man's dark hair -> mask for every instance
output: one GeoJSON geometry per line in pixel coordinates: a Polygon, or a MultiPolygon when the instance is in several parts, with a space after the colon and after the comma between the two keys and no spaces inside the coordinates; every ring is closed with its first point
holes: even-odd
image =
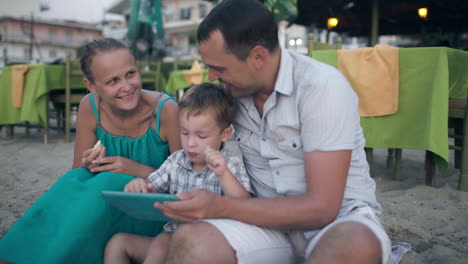
{"type": "Polygon", "coordinates": [[[257,0],[224,0],[213,8],[206,18],[203,20],[198,29],[197,35],[199,44],[209,39],[211,33],[218,30],[222,33],[226,44],[226,50],[232,53],[241,60],[245,60],[248,56],[252,48],[258,45],[265,46],[271,53],[279,47],[278,34],[278,28],[273,15],[262,3],[257,0]]]}
{"type": "Polygon", "coordinates": [[[94,56],[100,53],[109,51],[117,49],[124,49],[128,51],[132,56],[135,60],[133,53],[126,44],[121,41],[111,38],[103,38],[101,39],[94,40],[86,45],[83,50],[81,55],[80,62],[81,70],[84,76],[92,83],[94,83],[94,77],[91,71],[92,60],[94,56]]]}
{"type": "Polygon", "coordinates": [[[179,101],[179,112],[187,111],[187,117],[199,115],[199,114],[208,112],[213,115],[213,117],[216,121],[220,129],[222,130],[230,126],[234,119],[236,108],[235,100],[222,86],[211,83],[201,83],[203,84],[196,85],[190,88],[182,97],[179,101]]]}

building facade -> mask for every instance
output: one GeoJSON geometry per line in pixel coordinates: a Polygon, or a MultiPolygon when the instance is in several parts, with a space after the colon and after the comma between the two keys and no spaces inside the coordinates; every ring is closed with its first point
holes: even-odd
{"type": "Polygon", "coordinates": [[[62,58],[62,59],[69,55],[73,58],[77,57],[76,50],[77,48],[92,40],[102,36],[101,28],[100,30],[97,25],[70,21],[60,21],[29,18],[20,18],[4,16],[0,18],[0,39],[1,61],[10,63],[19,62],[50,62],[62,58]]]}

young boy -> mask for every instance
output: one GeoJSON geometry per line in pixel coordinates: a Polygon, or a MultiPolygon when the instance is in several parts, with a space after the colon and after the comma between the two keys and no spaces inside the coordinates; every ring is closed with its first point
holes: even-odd
{"type": "MultiPolygon", "coordinates": [[[[249,180],[242,161],[237,157],[226,151],[222,144],[231,138],[232,130],[231,124],[235,114],[235,101],[221,86],[209,83],[204,83],[193,87],[182,97],[179,103],[179,120],[181,135],[182,150],[173,153],[160,167],[148,177],[147,182],[142,178],[134,179],[125,186],[124,191],[131,192],[155,192],[176,194],[189,191],[198,188],[205,188],[217,193],[232,197],[245,198],[250,197],[251,189],[249,180]]],[[[164,263],[169,247],[171,236],[178,224],[171,222],[164,226],[164,232],[154,238],[122,233],[114,235],[108,243],[105,252],[105,263],[126,263],[130,261],[154,263],[164,263]]]]}

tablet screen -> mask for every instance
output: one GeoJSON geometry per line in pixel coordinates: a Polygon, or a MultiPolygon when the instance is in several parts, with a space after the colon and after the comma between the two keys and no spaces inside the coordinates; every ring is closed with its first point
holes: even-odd
{"type": "Polygon", "coordinates": [[[174,195],[162,193],[142,193],[128,192],[106,191],[102,191],[103,198],[110,202],[113,206],[121,210],[127,214],[138,219],[157,221],[171,221],[171,219],[167,217],[158,209],[154,207],[154,202],[175,201],[180,200],[174,195]]]}

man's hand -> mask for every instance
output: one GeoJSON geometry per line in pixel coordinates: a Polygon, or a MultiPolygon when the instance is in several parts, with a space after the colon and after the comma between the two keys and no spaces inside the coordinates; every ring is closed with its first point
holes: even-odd
{"type": "Polygon", "coordinates": [[[215,150],[209,147],[205,150],[205,161],[207,164],[208,168],[212,171],[219,177],[223,177],[228,170],[228,169],[225,158],[219,150],[215,150]]]}
{"type": "Polygon", "coordinates": [[[225,207],[224,204],[226,198],[205,189],[194,189],[196,190],[176,195],[182,200],[179,201],[159,203],[155,203],[155,207],[163,211],[165,215],[179,222],[192,222],[200,219],[221,218],[223,217],[225,207]]]}

